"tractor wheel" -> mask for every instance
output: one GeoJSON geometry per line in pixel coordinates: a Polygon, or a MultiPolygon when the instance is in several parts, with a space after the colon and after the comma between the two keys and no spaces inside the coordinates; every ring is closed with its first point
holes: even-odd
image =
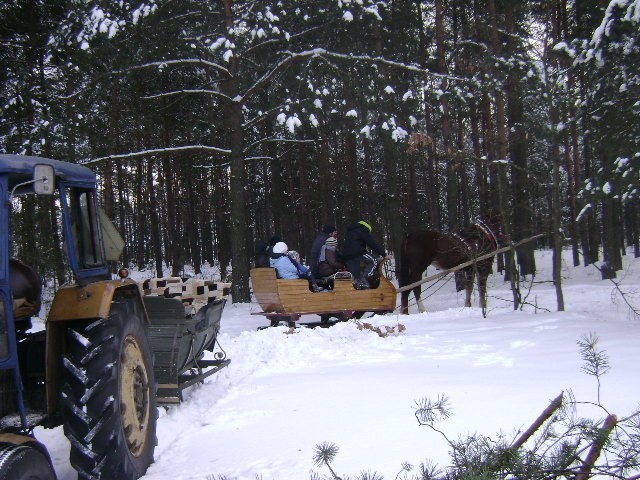
{"type": "Polygon", "coordinates": [[[141,313],[135,302],[113,301],[109,319],[99,319],[87,325],[67,330],[67,352],[64,359],[65,384],[62,394],[65,410],[64,430],[71,443],[70,461],[81,479],[132,480],[141,477],[152,462],[156,441],[156,420],[157,416],[152,356],[141,313]]]}
{"type": "Polygon", "coordinates": [[[2,444],[0,447],[0,480],[56,480],[56,476],[47,458],[41,452],[34,448],[24,445],[2,444]]]}

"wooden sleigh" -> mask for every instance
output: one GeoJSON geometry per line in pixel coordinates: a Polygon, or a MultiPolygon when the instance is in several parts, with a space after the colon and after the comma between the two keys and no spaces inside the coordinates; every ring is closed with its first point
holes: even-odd
{"type": "Polygon", "coordinates": [[[337,278],[333,280],[333,289],[320,292],[310,292],[308,280],[277,279],[275,268],[252,268],[250,273],[254,295],[263,311],[253,314],[266,316],[270,321],[270,326],[277,326],[282,322],[293,327],[302,315],[320,315],[320,322],[310,322],[301,324],[307,326],[327,326],[353,318],[360,318],[365,312],[382,313],[392,312],[396,305],[396,288],[382,273],[378,287],[364,290],[355,290],[351,278],[337,278]],[[332,316],[337,320],[331,321],[332,316]]]}
{"type": "Polygon", "coordinates": [[[156,402],[160,405],[166,406],[180,403],[183,399],[183,390],[197,383],[202,383],[204,379],[229,365],[230,361],[217,342],[221,317],[231,285],[227,283],[222,283],[199,279],[189,279],[178,277],[151,278],[138,284],[144,293],[143,301],[151,323],[148,328],[149,339],[154,353],[154,370],[157,383],[156,402]],[[213,353],[213,358],[204,358],[206,350],[213,353]]]}

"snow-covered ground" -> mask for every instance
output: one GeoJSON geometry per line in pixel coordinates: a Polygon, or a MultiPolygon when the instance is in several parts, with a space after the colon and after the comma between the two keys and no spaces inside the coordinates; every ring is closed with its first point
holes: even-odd
{"type": "MultiPolygon", "coordinates": [[[[448,447],[442,437],[417,422],[414,412],[418,400],[447,395],[453,416],[438,426],[452,439],[474,432],[492,435],[502,431],[509,439],[531,424],[553,398],[569,388],[578,400],[597,401],[597,380],[583,372],[577,340],[590,333],[599,335],[599,349],[606,351],[612,368],[602,379],[601,400],[610,412],[625,416],[640,405],[640,385],[638,381],[640,317],[634,316],[610,281],[602,281],[595,267],[564,267],[564,293],[566,312],[556,312],[555,288],[551,282],[551,253],[545,250],[537,253],[539,272],[520,312],[510,306],[511,292],[498,273],[489,278],[489,315],[484,319],[479,308],[463,308],[464,293],[456,294],[452,280],[436,286],[427,301],[428,312],[423,314],[374,316],[365,320],[376,326],[393,327],[393,333],[384,338],[352,321],[324,329],[298,329],[291,333],[284,327],[255,330],[266,323],[257,304],[228,304],[223,314],[220,341],[232,364],[200,385],[187,390],[182,405],[160,411],[155,461],[143,478],[147,480],[183,479],[298,480],[310,479],[312,470],[323,476],[330,472],[313,464],[314,448],[324,442],[332,442],[340,448],[332,467],[341,475],[355,475],[365,470],[394,480],[406,462],[415,467],[428,459],[444,467],[449,464],[448,447]]],[[[76,479],[68,461],[68,444],[60,428],[35,432],[50,450],[60,480],[76,479]]],[[[640,260],[627,256],[618,280],[635,308],[640,308],[640,260]]],[[[602,419],[602,411],[595,409],[580,412],[595,419],[602,419]]]]}

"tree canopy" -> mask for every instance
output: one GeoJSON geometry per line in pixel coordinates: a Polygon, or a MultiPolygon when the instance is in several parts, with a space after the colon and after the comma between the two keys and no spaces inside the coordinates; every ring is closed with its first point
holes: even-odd
{"type": "MultiPolygon", "coordinates": [[[[248,300],[253,241],[276,235],[307,257],[314,236],[324,222],[342,229],[361,218],[374,225],[374,233],[397,255],[404,235],[419,228],[458,229],[488,210],[500,210],[509,240],[516,241],[537,233],[548,233],[538,246],[572,247],[575,264],[605,260],[604,275],[614,276],[628,245],[639,255],[638,224],[639,2],[630,0],[603,2],[473,0],[469,2],[405,0],[325,0],[83,1],[21,0],[0,6],[1,152],[46,156],[89,165],[100,175],[102,200],[126,239],[125,263],[161,271],[166,263],[178,274],[189,263],[198,271],[204,262],[219,264],[222,274],[233,278],[235,301],[248,300]]],[[[30,221],[16,225],[16,252],[34,258],[33,263],[61,278],[59,241],[53,236],[29,239],[30,221]],[[35,259],[44,248],[57,254],[35,259]]],[[[522,247],[507,265],[508,272],[532,275],[536,269],[531,249],[522,247]]],[[[35,202],[23,207],[34,218],[56,218],[35,202]]]]}

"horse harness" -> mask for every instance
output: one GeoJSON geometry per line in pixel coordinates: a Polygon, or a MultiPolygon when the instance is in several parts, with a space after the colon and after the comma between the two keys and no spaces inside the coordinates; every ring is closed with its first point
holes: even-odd
{"type": "MultiPolygon", "coordinates": [[[[490,227],[482,220],[478,218],[470,227],[476,227],[489,241],[491,247],[491,251],[497,250],[498,246],[498,241],[496,236],[490,227]]],[[[477,252],[479,246],[477,241],[472,238],[468,238],[461,233],[451,233],[450,235],[466,247],[467,250],[470,257],[473,257],[477,252]]]]}
{"type": "Polygon", "coordinates": [[[498,238],[490,227],[482,219],[478,218],[474,224],[482,231],[489,240],[492,245],[492,249],[493,251],[497,250],[498,246],[498,238]]]}

